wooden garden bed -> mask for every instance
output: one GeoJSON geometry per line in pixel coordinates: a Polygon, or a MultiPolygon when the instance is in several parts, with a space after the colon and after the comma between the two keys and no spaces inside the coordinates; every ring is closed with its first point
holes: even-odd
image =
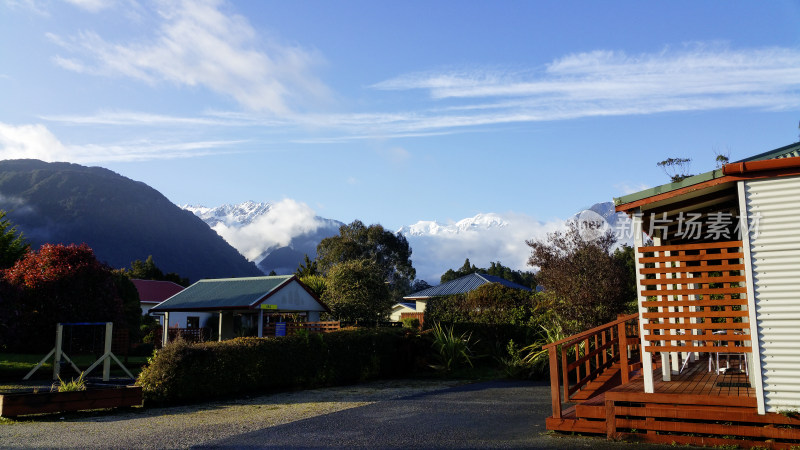
{"type": "Polygon", "coordinates": [[[142,388],[138,386],[129,386],[118,388],[92,388],[84,391],[0,394],[0,417],[14,417],[24,415],[77,411],[84,410],[136,406],[142,405],[142,388]]]}

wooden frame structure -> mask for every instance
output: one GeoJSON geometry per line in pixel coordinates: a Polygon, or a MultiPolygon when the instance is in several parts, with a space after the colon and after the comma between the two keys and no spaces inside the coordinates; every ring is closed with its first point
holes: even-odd
{"type": "Polygon", "coordinates": [[[28,380],[48,359],[53,358],[53,381],[60,379],[61,360],[65,360],[78,374],[83,374],[87,375],[100,364],[103,363],[103,373],[102,377],[103,381],[108,381],[110,377],[111,360],[115,361],[129,377],[131,379],[136,379],[132,374],[116,356],[112,351],[113,331],[113,322],[93,322],[89,323],[56,323],[56,329],[55,346],[39,363],[26,374],[23,380],[28,380]],[[63,340],[63,331],[64,325],[73,326],[104,326],[105,330],[104,343],[104,353],[92,364],[85,371],[81,371],[63,350],[62,346],[63,340]]]}
{"type": "Polygon", "coordinates": [[[617,210],[632,217],[640,313],[625,319],[627,328],[638,330],[637,336],[627,332],[611,346],[593,344],[600,334],[619,325],[622,319],[548,345],[554,414],[546,423],[549,430],[598,434],[610,438],[662,443],[767,448],[800,448],[800,277],[795,276],[800,269],[800,170],[800,144],[793,144],[682,182],[666,185],[617,199],[617,210]],[[637,342],[641,362],[620,371],[621,358],[610,365],[593,362],[605,352],[610,358],[632,350],[631,339],[637,342]],[[701,232],[690,227],[699,224],[709,227],[701,232]]]}

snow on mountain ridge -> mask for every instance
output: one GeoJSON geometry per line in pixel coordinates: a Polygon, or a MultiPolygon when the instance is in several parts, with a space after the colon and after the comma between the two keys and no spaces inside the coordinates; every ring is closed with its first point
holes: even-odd
{"type": "Polygon", "coordinates": [[[466,218],[454,223],[446,224],[441,224],[435,221],[419,221],[414,224],[401,227],[397,232],[409,236],[444,235],[453,235],[473,231],[481,231],[490,229],[501,228],[508,226],[508,222],[498,215],[494,213],[481,213],[471,218],[466,218]]]}
{"type": "Polygon", "coordinates": [[[261,202],[247,201],[239,204],[226,204],[214,208],[210,208],[203,206],[183,205],[182,208],[191,212],[207,223],[213,228],[219,224],[223,224],[228,227],[234,227],[239,228],[243,226],[251,224],[255,220],[269,212],[272,208],[272,204],[267,202],[261,202]]]}

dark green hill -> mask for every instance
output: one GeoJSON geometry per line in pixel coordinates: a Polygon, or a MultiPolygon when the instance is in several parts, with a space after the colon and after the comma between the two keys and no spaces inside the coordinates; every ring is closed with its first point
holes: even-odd
{"type": "Polygon", "coordinates": [[[248,261],[196,216],[178,207],[157,191],[143,183],[131,180],[104,168],[90,167],[67,163],[47,163],[36,160],[0,160],[0,209],[6,210],[11,221],[16,224],[35,248],[44,243],[86,243],[95,251],[97,258],[115,268],[128,267],[134,259],[144,260],[151,254],[159,268],[166,272],[175,272],[194,281],[204,278],[262,275],[257,267],[248,261]]]}

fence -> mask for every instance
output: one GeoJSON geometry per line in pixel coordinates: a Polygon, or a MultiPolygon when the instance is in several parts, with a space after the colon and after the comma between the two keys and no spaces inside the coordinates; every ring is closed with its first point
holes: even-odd
{"type": "Polygon", "coordinates": [[[400,317],[401,323],[404,319],[409,318],[415,318],[419,320],[421,326],[425,325],[424,324],[424,312],[408,312],[404,313],[401,313],[400,317]]]}

